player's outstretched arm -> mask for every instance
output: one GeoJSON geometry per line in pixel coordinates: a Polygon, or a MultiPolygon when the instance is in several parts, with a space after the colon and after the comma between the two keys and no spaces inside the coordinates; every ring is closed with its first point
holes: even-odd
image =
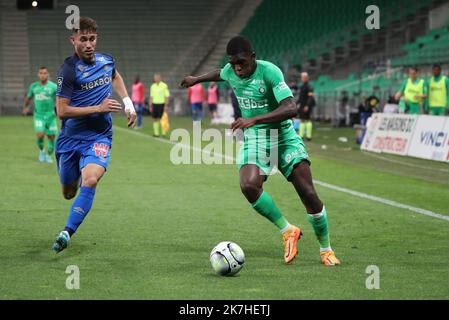
{"type": "Polygon", "coordinates": [[[27,115],[28,114],[30,110],[29,106],[31,102],[32,98],[33,97],[26,96],[24,102],[23,108],[22,109],[22,113],[23,115],[27,115]]]}
{"type": "Polygon", "coordinates": [[[105,99],[100,105],[92,106],[78,107],[74,107],[69,105],[71,99],[60,97],[56,97],[56,106],[57,114],[60,119],[73,118],[88,116],[88,115],[96,113],[101,113],[118,112],[122,109],[121,105],[118,101],[111,99],[105,99]]]}
{"type": "Polygon", "coordinates": [[[198,83],[204,82],[217,81],[223,81],[220,76],[221,69],[217,69],[203,75],[197,76],[187,76],[182,80],[181,85],[182,87],[187,88],[192,86],[198,83]]]}
{"type": "Polygon", "coordinates": [[[123,79],[117,70],[114,75],[112,85],[114,90],[122,99],[125,105],[125,111],[128,121],[128,127],[134,127],[136,122],[137,115],[133,104],[127,92],[126,86],[125,85],[123,79]]]}
{"type": "Polygon", "coordinates": [[[249,127],[258,124],[263,124],[280,122],[295,117],[297,113],[297,108],[295,103],[292,97],[285,98],[280,103],[279,107],[271,112],[264,114],[251,118],[240,118],[233,123],[232,122],[231,129],[234,130],[249,127]]]}

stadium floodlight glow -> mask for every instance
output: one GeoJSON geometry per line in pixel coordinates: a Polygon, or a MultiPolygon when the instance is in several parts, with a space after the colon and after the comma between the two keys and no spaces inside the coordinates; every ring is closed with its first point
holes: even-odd
{"type": "Polygon", "coordinates": [[[37,7],[38,6],[38,2],[37,1],[33,1],[32,4],[33,7],[37,7]]]}

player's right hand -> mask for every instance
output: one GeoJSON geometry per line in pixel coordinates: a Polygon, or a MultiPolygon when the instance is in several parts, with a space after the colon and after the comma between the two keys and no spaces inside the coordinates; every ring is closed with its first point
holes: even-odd
{"type": "Polygon", "coordinates": [[[118,112],[122,110],[121,104],[117,101],[113,99],[110,99],[106,98],[99,106],[99,113],[118,112]]]}
{"type": "Polygon", "coordinates": [[[186,76],[181,83],[181,87],[187,88],[192,86],[195,85],[196,81],[196,77],[190,76],[186,76]]]}

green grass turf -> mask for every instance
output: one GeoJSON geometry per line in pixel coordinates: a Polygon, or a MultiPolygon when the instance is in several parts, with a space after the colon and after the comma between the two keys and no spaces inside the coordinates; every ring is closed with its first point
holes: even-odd
{"type": "MultiPolygon", "coordinates": [[[[449,273],[446,260],[449,243],[449,221],[433,218],[317,186],[318,193],[325,203],[330,218],[331,242],[343,264],[335,268],[326,268],[319,264],[318,244],[293,187],[278,174],[270,177],[265,187],[290,222],[301,225],[305,234],[299,243],[300,254],[292,265],[284,266],[281,237],[276,228],[254,212],[240,193],[236,167],[232,165],[172,165],[169,159],[171,145],[150,138],[150,118],[145,118],[144,129],[138,134],[116,130],[109,170],[99,185],[92,210],[66,250],[56,256],[51,250],[51,244],[58,231],[64,226],[71,203],[62,198],[55,165],[37,163],[37,152],[31,118],[1,117],[0,168],[0,299],[428,299],[449,299],[447,281],[449,273]],[[216,276],[210,267],[208,256],[214,245],[223,240],[230,240],[239,244],[246,253],[246,264],[238,276],[229,278],[216,276]],[[380,290],[369,290],[365,288],[366,268],[369,264],[380,267],[380,290]],[[65,289],[68,265],[77,265],[80,270],[80,290],[65,289]]],[[[388,160],[375,158],[359,151],[353,141],[353,130],[319,126],[312,142],[307,144],[311,155],[314,178],[323,181],[444,214],[449,214],[448,164],[381,155],[388,160]],[[350,138],[348,143],[337,142],[341,135],[350,138]]],[[[172,119],[172,128],[189,126],[192,121],[187,118],[172,119]]],[[[126,127],[123,119],[115,118],[115,125],[126,127]]]]}

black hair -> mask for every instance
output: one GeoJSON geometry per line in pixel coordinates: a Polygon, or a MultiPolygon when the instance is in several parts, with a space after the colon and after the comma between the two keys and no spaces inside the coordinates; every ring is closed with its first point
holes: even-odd
{"type": "Polygon", "coordinates": [[[254,51],[251,43],[250,40],[242,36],[234,36],[228,43],[226,49],[227,55],[236,55],[242,53],[247,53],[252,54],[254,51]]]}
{"type": "Polygon", "coordinates": [[[416,66],[410,66],[409,69],[415,70],[417,73],[419,70],[417,66],[416,66]]]}
{"type": "Polygon", "coordinates": [[[441,69],[441,64],[437,63],[436,62],[433,66],[433,68],[436,68],[441,69]]]}

